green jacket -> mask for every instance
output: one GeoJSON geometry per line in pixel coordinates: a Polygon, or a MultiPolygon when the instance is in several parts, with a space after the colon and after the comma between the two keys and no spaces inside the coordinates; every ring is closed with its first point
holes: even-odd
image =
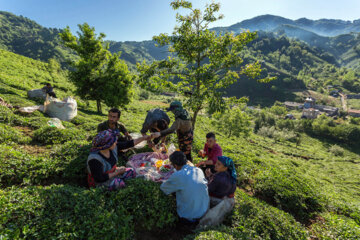
{"type": "MultiPolygon", "coordinates": [[[[107,130],[110,128],[109,123],[109,121],[108,120],[104,122],[99,124],[97,128],[97,132],[99,132],[107,130]]],[[[127,132],[128,134],[128,132],[123,124],[119,122],[117,122],[116,125],[115,129],[112,130],[117,130],[121,132],[121,133],[125,135],[127,132]]]]}

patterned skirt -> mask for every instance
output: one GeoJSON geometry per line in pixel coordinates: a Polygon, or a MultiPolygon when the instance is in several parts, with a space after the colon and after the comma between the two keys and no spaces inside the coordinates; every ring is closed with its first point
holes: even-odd
{"type": "Polygon", "coordinates": [[[177,131],[178,140],[179,146],[180,151],[181,151],[186,155],[191,153],[193,140],[193,130],[190,131],[186,133],[182,133],[179,131],[177,131]]]}

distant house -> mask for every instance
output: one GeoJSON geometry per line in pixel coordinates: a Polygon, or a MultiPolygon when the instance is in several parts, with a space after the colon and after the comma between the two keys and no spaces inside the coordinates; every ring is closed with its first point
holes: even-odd
{"type": "Polygon", "coordinates": [[[166,96],[175,97],[176,95],[176,93],[167,92],[163,92],[162,95],[166,96]]]}
{"type": "Polygon", "coordinates": [[[320,110],[318,111],[324,112],[329,116],[334,116],[339,115],[339,108],[323,105],[315,105],[314,108],[320,110]]]}
{"type": "Polygon", "coordinates": [[[303,110],[302,117],[300,118],[315,119],[316,119],[319,114],[320,116],[320,111],[318,109],[312,108],[307,108],[309,109],[304,108],[303,110]]]}
{"type": "Polygon", "coordinates": [[[312,97],[307,97],[304,104],[304,108],[308,109],[310,108],[314,108],[315,106],[316,99],[312,97]]]}
{"type": "Polygon", "coordinates": [[[297,109],[302,107],[303,105],[303,104],[295,102],[285,102],[284,104],[287,109],[297,109]]]}
{"type": "Polygon", "coordinates": [[[352,116],[353,117],[360,117],[360,110],[350,109],[348,111],[348,115],[352,116]]]}

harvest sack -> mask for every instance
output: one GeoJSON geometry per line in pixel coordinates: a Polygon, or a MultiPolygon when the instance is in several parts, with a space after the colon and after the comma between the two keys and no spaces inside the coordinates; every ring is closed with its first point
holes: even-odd
{"type": "Polygon", "coordinates": [[[231,212],[235,204],[235,199],[226,197],[222,199],[210,198],[211,202],[216,204],[217,202],[217,205],[210,209],[208,211],[205,215],[205,216],[201,218],[199,223],[198,228],[205,228],[215,226],[221,224],[227,214],[231,212]]]}
{"type": "Polygon", "coordinates": [[[45,101],[44,105],[44,109],[45,113],[49,115],[50,117],[57,118],[64,121],[69,121],[73,119],[77,114],[77,104],[76,100],[70,97],[64,98],[63,101],[49,97],[45,101]]]}
{"type": "Polygon", "coordinates": [[[44,112],[44,106],[42,105],[36,105],[38,106],[22,107],[18,109],[20,111],[18,112],[25,113],[30,113],[28,114],[35,112],[37,110],[42,111],[40,112],[44,112]]]}
{"type": "Polygon", "coordinates": [[[32,89],[34,90],[29,90],[27,93],[28,97],[31,98],[39,98],[46,99],[46,94],[44,90],[42,89],[32,89]]]}

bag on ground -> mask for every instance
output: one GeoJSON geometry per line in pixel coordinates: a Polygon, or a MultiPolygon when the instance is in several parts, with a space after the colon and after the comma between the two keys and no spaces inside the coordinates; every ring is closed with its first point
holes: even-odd
{"type": "Polygon", "coordinates": [[[44,104],[44,110],[46,114],[53,118],[57,118],[63,121],[69,121],[73,119],[77,114],[77,104],[76,100],[70,97],[66,97],[68,98],[65,98],[61,101],[57,99],[51,98],[47,98],[44,104]]]}
{"type": "Polygon", "coordinates": [[[29,90],[27,93],[28,97],[31,98],[39,98],[46,99],[47,94],[45,92],[43,89],[32,89],[34,90],[29,90]]]}

